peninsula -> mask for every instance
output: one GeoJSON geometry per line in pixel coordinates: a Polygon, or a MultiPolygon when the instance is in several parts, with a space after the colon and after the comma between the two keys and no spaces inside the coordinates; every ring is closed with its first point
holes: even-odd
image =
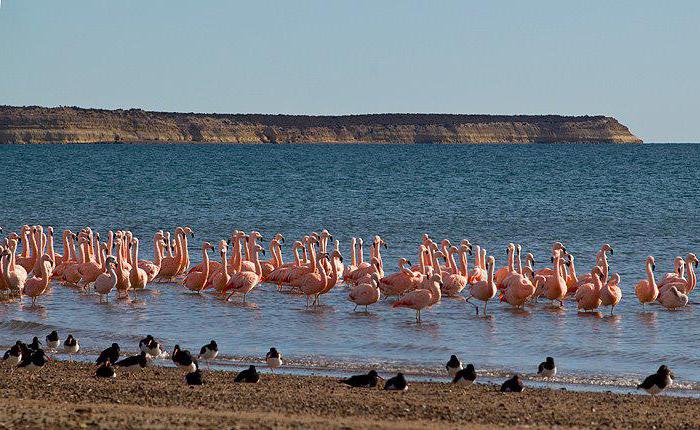
{"type": "Polygon", "coordinates": [[[24,107],[0,106],[0,144],[132,142],[221,143],[496,143],[548,143],[561,142],[584,143],[643,143],[628,128],[612,117],[602,116],[513,115],[419,114],[380,114],[325,116],[258,114],[221,114],[154,112],[137,109],[118,110],[89,109],[74,107],[24,107]]]}

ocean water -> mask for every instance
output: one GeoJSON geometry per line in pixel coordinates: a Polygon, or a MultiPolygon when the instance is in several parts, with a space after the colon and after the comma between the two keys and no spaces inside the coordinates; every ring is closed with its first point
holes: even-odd
{"type": "Polygon", "coordinates": [[[141,336],[151,332],[170,348],[176,343],[193,350],[215,338],[224,356],[221,364],[257,360],[274,345],[299,369],[398,369],[423,375],[440,375],[451,353],[497,377],[513,371],[533,374],[545,355],[557,358],[562,381],[629,386],[664,362],[673,368],[683,388],[695,390],[700,386],[697,326],[700,319],[697,293],[691,295],[692,304],[674,313],[653,305],[644,313],[634,294],[634,285],[643,278],[646,255],[656,256],[658,277],[672,270],[672,258],[698,249],[700,144],[579,145],[168,145],[74,145],[0,146],[4,168],[1,224],[8,232],[28,223],[76,230],[87,225],[100,232],[119,228],[132,230],[142,241],[141,258],[151,258],[154,231],[189,224],[197,234],[189,247],[193,262],[199,262],[201,240],[214,241],[227,238],[233,229],[258,230],[268,237],[279,231],[287,237],[286,260],[291,259],[290,242],[313,230],[327,229],[341,240],[341,251],[349,262],[349,238],[381,235],[390,245],[383,255],[387,274],[395,271],[399,256],[415,260],[422,232],[436,239],[469,240],[493,253],[499,267],[505,264],[507,242],[521,243],[544,267],[553,241],[562,241],[575,256],[578,273],[591,269],[597,249],[606,241],[614,247],[610,271],[621,273],[623,300],[612,318],[606,314],[578,314],[572,301],[560,311],[541,303],[520,312],[492,301],[489,318],[479,317],[461,301],[446,299],[423,314],[423,324],[416,324],[412,310],[391,309],[387,299],[371,307],[369,314],[353,312],[344,286],[333,289],[319,309],[306,310],[304,297],[279,293],[270,285],[261,285],[248,296],[248,304],[222,302],[207,294],[195,295],[176,285],[156,284],[133,300],[99,304],[97,298],[56,284],[34,309],[27,302],[0,303],[0,346],[57,329],[62,336],[72,332],[88,352],[98,350],[116,341],[132,352],[141,336]]]}

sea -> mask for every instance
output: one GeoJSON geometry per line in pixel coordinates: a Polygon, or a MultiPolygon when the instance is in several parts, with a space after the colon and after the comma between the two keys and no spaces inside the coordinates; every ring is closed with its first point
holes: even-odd
{"type": "Polygon", "coordinates": [[[274,285],[259,285],[242,304],[238,297],[227,303],[210,294],[195,294],[176,284],[153,284],[130,299],[100,303],[97,296],[54,283],[34,308],[28,300],[0,303],[0,346],[58,331],[61,338],[70,333],[79,339],[86,360],[115,341],[125,352],[135,352],[141,337],[150,333],[170,349],[177,344],[194,352],[214,338],[222,353],[212,365],[227,369],[261,361],[271,346],[281,351],[290,371],[315,374],[365,371],[374,368],[386,373],[402,371],[416,378],[446,380],[445,365],[451,354],[475,365],[484,379],[498,381],[517,371],[537,385],[536,367],[547,355],[555,358],[560,372],[551,384],[562,388],[633,391],[636,383],[663,363],[674,369],[678,394],[697,396],[700,391],[700,307],[696,291],[687,307],[673,312],[653,304],[644,311],[634,295],[635,284],[645,278],[644,261],[649,254],[656,258],[656,279],[673,270],[673,257],[700,250],[700,198],[700,144],[537,144],[519,145],[371,144],[246,145],[141,144],[49,145],[1,145],[0,158],[3,164],[1,225],[6,234],[25,224],[51,226],[57,230],[56,247],[61,252],[60,231],[88,226],[104,235],[108,230],[129,229],[141,240],[140,258],[153,258],[152,237],[158,229],[173,231],[178,226],[191,226],[196,236],[188,243],[192,262],[201,261],[201,242],[227,239],[233,230],[257,230],[269,238],[279,231],[286,236],[285,261],[292,261],[291,243],[312,231],[329,230],[340,243],[346,263],[350,261],[350,238],[381,236],[389,245],[383,255],[386,273],[394,273],[400,256],[416,261],[421,235],[427,232],[433,239],[470,240],[495,257],[498,268],[506,264],[507,243],[519,243],[536,257],[536,269],[548,266],[552,242],[561,241],[575,257],[578,274],[591,270],[597,249],[604,243],[612,244],[611,272],[620,273],[623,298],[615,312],[579,313],[571,300],[561,310],[542,301],[519,311],[493,300],[486,318],[463,301],[447,298],[423,313],[421,324],[410,309],[391,309],[392,299],[383,299],[365,312],[354,312],[345,285],[334,288],[317,308],[306,308],[304,296],[278,292],[274,285]]]}

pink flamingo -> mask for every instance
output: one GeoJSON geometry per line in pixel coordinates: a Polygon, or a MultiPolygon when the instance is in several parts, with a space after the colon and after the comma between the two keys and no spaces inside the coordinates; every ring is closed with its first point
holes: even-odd
{"type": "MultiPolygon", "coordinates": [[[[133,238],[131,243],[132,245],[132,266],[129,274],[129,278],[132,289],[136,291],[145,289],[149,279],[146,270],[142,269],[139,265],[139,260],[138,256],[139,252],[139,241],[137,238],[133,238]]],[[[104,274],[104,268],[102,272],[104,274]]]]}
{"type": "Polygon", "coordinates": [[[482,256],[482,250],[480,246],[476,244],[475,249],[474,257],[475,261],[474,267],[471,271],[469,275],[469,284],[486,281],[488,277],[488,273],[484,262],[482,256]]]}
{"type": "Polygon", "coordinates": [[[116,264],[117,266],[116,258],[110,255],[105,258],[105,265],[108,272],[100,274],[94,283],[94,289],[99,294],[100,304],[104,297],[108,302],[108,294],[116,287],[117,283],[116,264]]]}
{"type": "MultiPolygon", "coordinates": [[[[181,238],[184,235],[182,227],[177,227],[175,231],[175,247],[174,254],[170,256],[171,250],[168,251],[169,256],[164,256],[161,260],[161,264],[159,272],[156,279],[165,282],[172,282],[177,275],[181,265],[183,265],[183,258],[181,250],[182,247],[181,238]]],[[[169,231],[166,235],[166,238],[169,237],[169,231]]],[[[169,244],[167,248],[170,248],[169,244]]]]}
{"type": "Polygon", "coordinates": [[[152,282],[157,277],[159,273],[164,252],[165,245],[163,233],[162,231],[158,231],[153,237],[154,253],[154,261],[138,259],[137,264],[139,268],[143,269],[146,273],[148,278],[148,282],[152,282]]]}
{"type": "Polygon", "coordinates": [[[676,285],[672,284],[663,289],[665,290],[659,293],[658,298],[659,303],[666,308],[670,310],[673,310],[684,307],[686,306],[689,300],[687,295],[683,293],[678,289],[676,285]]]}
{"type": "Polygon", "coordinates": [[[38,276],[35,271],[34,276],[29,279],[27,279],[24,288],[24,294],[28,296],[32,299],[32,306],[36,305],[36,299],[45,292],[48,287],[50,274],[48,269],[53,265],[53,261],[49,255],[43,254],[39,260],[40,264],[39,265],[38,276]]]}
{"type": "MultiPolygon", "coordinates": [[[[306,306],[309,307],[309,300],[311,296],[316,297],[319,293],[325,289],[328,279],[324,266],[321,261],[328,258],[326,255],[319,255],[314,264],[315,270],[304,274],[300,277],[296,279],[296,283],[301,291],[306,297],[306,306]]],[[[316,302],[316,298],[313,303],[315,306],[316,302]]],[[[311,254],[312,258],[315,255],[311,254]]]]}
{"type": "Polygon", "coordinates": [[[243,301],[245,304],[247,295],[251,291],[260,283],[262,275],[262,271],[259,259],[259,252],[265,253],[264,249],[259,245],[256,244],[252,250],[253,263],[255,266],[255,271],[240,271],[242,262],[239,258],[239,264],[236,273],[232,274],[229,282],[223,292],[224,293],[231,291],[226,300],[227,301],[236,293],[243,294],[243,301]]]}
{"type": "MultiPolygon", "coordinates": [[[[335,269],[338,274],[342,276],[343,275],[345,271],[345,267],[342,258],[338,259],[339,258],[336,258],[331,261],[336,267],[335,269]]],[[[340,255],[340,241],[335,239],[334,244],[334,252],[340,255]]],[[[340,277],[337,281],[337,285],[341,283],[341,280],[340,277]]]]}
{"type": "Polygon", "coordinates": [[[563,251],[555,251],[554,262],[554,271],[553,275],[546,277],[546,280],[543,286],[543,294],[545,298],[554,301],[559,301],[561,307],[563,307],[563,300],[567,293],[567,288],[565,279],[562,275],[562,269],[561,265],[562,261],[561,255],[563,251]]]}
{"type": "Polygon", "coordinates": [[[208,280],[210,267],[210,262],[207,250],[215,250],[211,243],[207,242],[203,242],[202,247],[202,255],[203,265],[201,271],[190,271],[185,278],[183,282],[183,285],[190,290],[199,293],[203,290],[208,280]]]}
{"type": "Polygon", "coordinates": [[[5,279],[5,284],[8,288],[11,294],[15,294],[21,297],[27,278],[27,272],[25,268],[16,263],[16,259],[15,254],[17,246],[17,241],[11,240],[9,244],[9,249],[5,249],[4,254],[6,257],[3,264],[3,272],[5,279]]]}
{"type": "Polygon", "coordinates": [[[122,250],[127,246],[124,242],[127,238],[122,239],[121,237],[116,240],[117,252],[116,259],[117,257],[117,268],[116,266],[117,283],[116,288],[118,293],[117,298],[127,298],[130,296],[128,292],[131,287],[129,274],[131,273],[125,266],[125,258],[122,250]]]}
{"type": "Polygon", "coordinates": [[[506,278],[516,273],[515,266],[515,246],[513,243],[509,243],[506,250],[507,256],[507,265],[498,269],[494,274],[494,278],[498,289],[504,289],[505,285],[503,282],[506,278]]]}
{"type": "MultiPolygon", "coordinates": [[[[555,242],[552,247],[552,264],[554,261],[554,257],[561,252],[566,253],[566,249],[561,242],[555,242]]],[[[548,276],[552,276],[555,272],[555,268],[544,268],[535,272],[536,275],[548,276]]]]}
{"type": "Polygon", "coordinates": [[[684,276],[685,262],[682,256],[677,256],[674,260],[674,272],[670,273],[666,273],[662,278],[657,284],[660,289],[667,284],[683,282],[687,282],[684,276]]]}
{"type": "MultiPolygon", "coordinates": [[[[423,279],[422,272],[415,272],[409,268],[405,267],[406,265],[411,266],[411,264],[406,258],[400,258],[398,262],[398,272],[389,275],[380,279],[377,276],[379,289],[387,296],[401,296],[407,292],[420,287],[423,279]]],[[[425,248],[422,244],[421,248],[425,248]]]]}
{"type": "Polygon", "coordinates": [[[373,273],[371,277],[371,282],[368,284],[364,283],[352,287],[348,295],[348,300],[356,304],[352,312],[356,312],[357,306],[365,306],[365,312],[368,312],[368,306],[378,302],[381,296],[380,290],[378,285],[379,279],[377,273],[373,273]]]}
{"type": "Polygon", "coordinates": [[[316,299],[316,303],[320,305],[320,299],[321,295],[327,294],[337,285],[339,278],[338,266],[336,263],[338,260],[342,264],[343,257],[339,250],[334,249],[334,250],[331,254],[330,262],[328,266],[331,272],[329,276],[325,287],[321,293],[317,294],[316,299]]]}
{"type": "Polygon", "coordinates": [[[620,280],[620,276],[618,273],[614,273],[610,278],[606,285],[602,287],[601,294],[601,304],[604,306],[611,306],[611,317],[614,313],[614,308],[618,305],[622,298],[622,291],[619,285],[620,280]]]}
{"type": "MultiPolygon", "coordinates": [[[[290,281],[294,269],[303,266],[299,254],[299,250],[303,248],[303,244],[299,241],[295,241],[292,248],[294,254],[295,260],[293,263],[284,263],[270,273],[267,280],[268,282],[276,284],[278,288],[278,291],[281,290],[282,285],[288,285],[290,281]]],[[[280,254],[278,258],[282,258],[280,254]]]]}
{"type": "Polygon", "coordinates": [[[437,273],[435,273],[427,279],[427,288],[422,288],[416,289],[407,293],[400,299],[392,304],[392,308],[408,308],[416,310],[416,322],[421,323],[421,311],[432,306],[440,301],[441,297],[442,281],[441,276],[437,273]]]}
{"type": "MultiPolygon", "coordinates": [[[[517,308],[523,308],[525,303],[531,299],[535,292],[538,286],[544,283],[546,278],[540,275],[534,277],[534,283],[530,281],[526,275],[516,274],[505,279],[506,288],[499,294],[499,300],[507,303],[517,308]]],[[[527,268],[524,270],[532,270],[527,268]]]]}
{"type": "Polygon", "coordinates": [[[90,240],[87,236],[83,236],[79,241],[79,246],[83,247],[83,255],[86,255],[85,259],[78,266],[78,271],[81,277],[78,286],[87,289],[90,284],[103,272],[102,268],[99,262],[87,256],[89,252],[90,244],[90,240]]]}
{"type": "Polygon", "coordinates": [[[681,262],[681,267],[685,270],[679,270],[680,273],[687,273],[687,280],[685,277],[681,276],[677,278],[670,278],[662,287],[659,282],[659,295],[661,296],[665,289],[672,285],[676,287],[680,293],[688,295],[694,290],[697,281],[694,267],[697,267],[698,260],[694,253],[688,253],[685,260],[681,262]]]}
{"type": "Polygon", "coordinates": [[[635,287],[635,293],[644,310],[645,304],[656,301],[659,293],[657,285],[655,281],[653,272],[655,268],[655,260],[653,256],[647,256],[645,267],[646,268],[647,280],[641,280],[635,287]]]}
{"type": "Polygon", "coordinates": [[[227,257],[227,244],[225,240],[221,240],[219,244],[219,250],[222,263],[221,269],[212,274],[209,281],[211,285],[216,291],[220,293],[226,286],[230,280],[231,277],[228,264],[227,257]]]}
{"type": "Polygon", "coordinates": [[[574,297],[578,305],[578,311],[592,311],[597,309],[601,304],[601,291],[603,287],[602,279],[603,275],[602,270],[596,265],[592,270],[593,282],[584,284],[579,287],[574,297]]]}
{"type": "Polygon", "coordinates": [[[344,269],[342,273],[343,279],[345,282],[353,275],[351,275],[357,268],[358,263],[357,260],[357,254],[356,249],[357,241],[355,237],[351,237],[351,265],[345,265],[344,269]]]}
{"type": "MultiPolygon", "coordinates": [[[[493,256],[489,256],[486,264],[487,270],[487,280],[475,282],[470,289],[470,295],[466,301],[471,304],[470,299],[474,298],[484,302],[484,316],[487,316],[487,302],[496,295],[497,290],[494,278],[494,272],[495,260],[493,256]]],[[[478,316],[479,310],[477,305],[474,305],[478,316]]]]}
{"type": "Polygon", "coordinates": [[[460,250],[455,246],[451,246],[448,250],[448,255],[449,267],[451,267],[451,272],[444,277],[442,293],[446,296],[451,297],[455,297],[468,285],[468,270],[467,253],[471,253],[471,250],[463,244],[460,250]],[[454,258],[455,253],[460,255],[460,266],[458,267],[454,258]]]}

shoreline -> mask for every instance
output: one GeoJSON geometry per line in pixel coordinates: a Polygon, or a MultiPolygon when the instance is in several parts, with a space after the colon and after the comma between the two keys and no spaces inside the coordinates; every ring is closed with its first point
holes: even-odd
{"type": "Polygon", "coordinates": [[[7,366],[0,366],[1,407],[0,426],[11,428],[73,428],[77,427],[106,428],[142,427],[155,428],[178,427],[223,428],[363,428],[500,428],[518,426],[541,428],[611,427],[622,428],[683,428],[700,426],[700,399],[661,396],[652,400],[648,395],[581,392],[529,387],[521,394],[501,394],[495,385],[483,384],[467,387],[435,382],[411,382],[407,392],[388,392],[378,389],[351,389],[337,383],[336,378],[263,373],[260,384],[233,384],[233,372],[203,370],[205,385],[200,387],[185,386],[182,372],[175,368],[152,366],[129,375],[119,372],[115,381],[95,380],[93,366],[85,363],[52,361],[33,377],[20,368],[11,373],[7,366]]]}

